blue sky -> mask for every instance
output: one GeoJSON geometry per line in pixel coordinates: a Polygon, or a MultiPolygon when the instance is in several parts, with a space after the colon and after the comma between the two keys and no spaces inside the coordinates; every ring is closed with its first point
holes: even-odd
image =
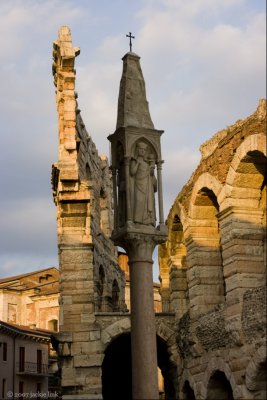
{"type": "Polygon", "coordinates": [[[125,35],[130,31],[134,34],[133,51],[140,55],[152,120],[156,128],[165,130],[162,140],[162,153],[165,160],[163,173],[165,194],[165,216],[178,193],[189,178],[200,159],[199,146],[216,132],[249,115],[256,109],[259,99],[265,97],[265,49],[266,45],[265,22],[265,0],[137,0],[133,1],[117,0],[34,0],[1,0],[0,5],[0,63],[1,95],[0,99],[1,131],[1,153],[0,262],[0,278],[50,266],[57,266],[56,210],[52,200],[50,180],[51,164],[57,161],[57,118],[55,106],[55,90],[51,73],[52,59],[52,44],[61,25],[67,25],[72,29],[73,45],[81,47],[81,54],[76,60],[78,100],[86,126],[97,146],[100,154],[108,154],[108,142],[106,137],[115,130],[119,84],[122,67],[121,59],[128,50],[128,41],[125,35]]]}

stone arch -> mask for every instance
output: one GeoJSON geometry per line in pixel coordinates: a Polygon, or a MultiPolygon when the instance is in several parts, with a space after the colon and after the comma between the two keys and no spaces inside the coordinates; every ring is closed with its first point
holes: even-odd
{"type": "Polygon", "coordinates": [[[187,251],[184,236],[184,228],[180,216],[183,212],[176,206],[169,219],[169,235],[168,240],[170,264],[168,270],[170,282],[169,284],[170,290],[170,311],[175,311],[178,318],[181,318],[188,309],[188,290],[186,272],[186,259],[187,251]]]}
{"type": "MultiPolygon", "coordinates": [[[[157,337],[158,353],[160,347],[164,351],[165,347],[166,349],[165,355],[168,359],[164,373],[164,379],[168,382],[167,389],[165,388],[169,394],[171,390],[178,386],[177,379],[177,364],[179,360],[179,356],[176,343],[175,336],[175,332],[167,326],[161,321],[156,321],[156,331],[157,337]],[[172,388],[170,388],[170,381],[171,383],[172,388]],[[162,348],[162,341],[164,345],[162,348]]],[[[101,334],[101,339],[105,353],[111,344],[119,340],[120,337],[125,337],[130,334],[131,328],[131,324],[129,317],[118,320],[104,329],[101,334]]],[[[166,358],[162,361],[166,363],[166,358]]]]}
{"type": "MultiPolygon", "coordinates": [[[[180,359],[176,343],[176,335],[174,331],[161,321],[156,320],[156,332],[157,336],[161,338],[166,343],[168,352],[171,360],[176,366],[180,359]]],[[[130,316],[119,320],[110,325],[103,330],[101,334],[101,340],[104,346],[105,350],[109,344],[115,339],[124,333],[130,333],[131,329],[131,325],[130,316]]]]}
{"type": "Polygon", "coordinates": [[[111,303],[112,311],[119,311],[119,305],[120,293],[120,289],[118,283],[116,279],[114,279],[112,283],[112,290],[111,303]]]}
{"type": "Polygon", "coordinates": [[[266,344],[263,344],[255,353],[252,357],[246,369],[245,376],[245,380],[247,389],[254,392],[259,392],[257,395],[262,394],[256,398],[263,399],[267,398],[266,394],[266,373],[267,365],[266,348],[266,344]]]}
{"type": "Polygon", "coordinates": [[[187,381],[194,393],[195,398],[201,398],[200,394],[203,392],[203,388],[199,390],[199,389],[202,385],[202,383],[199,383],[198,388],[193,378],[188,370],[185,370],[181,379],[180,384],[180,398],[183,400],[188,400],[184,392],[184,388],[187,381]]]}
{"type": "Polygon", "coordinates": [[[199,176],[199,177],[196,182],[195,182],[190,201],[190,205],[188,214],[189,218],[192,218],[194,205],[196,201],[196,198],[199,192],[202,188],[206,188],[211,191],[213,192],[217,199],[218,199],[223,188],[223,185],[219,182],[217,178],[210,174],[210,173],[206,172],[199,176]]]}
{"type": "Polygon", "coordinates": [[[207,400],[212,400],[216,399],[225,400],[234,400],[233,393],[233,389],[229,381],[226,377],[224,373],[219,370],[216,370],[212,375],[208,383],[207,390],[207,400]]]}
{"type": "MultiPolygon", "coordinates": [[[[245,265],[245,259],[249,261],[253,260],[253,268],[244,270],[240,267],[237,272],[244,275],[242,276],[243,284],[242,288],[238,289],[240,298],[243,298],[244,287],[249,288],[253,288],[261,286],[266,275],[266,258],[264,255],[266,251],[266,242],[265,238],[266,226],[266,170],[267,166],[266,149],[266,139],[264,134],[255,134],[246,138],[243,142],[237,149],[230,166],[226,180],[225,199],[223,203],[223,210],[220,217],[222,226],[225,233],[225,239],[223,243],[224,253],[229,246],[229,242],[233,243],[238,241],[238,245],[232,247],[231,253],[228,252],[228,257],[233,259],[233,251],[237,252],[236,258],[237,262],[241,253],[243,265],[245,265]],[[245,280],[248,282],[244,285],[245,280]]],[[[225,273],[227,277],[227,286],[232,278],[231,265],[226,259],[225,264],[228,262],[229,267],[225,268],[225,273]]]]}
{"type": "Polygon", "coordinates": [[[218,371],[222,372],[224,374],[226,378],[229,382],[234,393],[234,398],[237,399],[242,398],[242,392],[240,388],[238,387],[230,368],[228,364],[220,357],[212,357],[209,361],[207,368],[204,374],[202,382],[203,382],[203,390],[204,390],[202,394],[203,398],[207,399],[207,391],[209,382],[212,376],[218,371]]]}
{"type": "Polygon", "coordinates": [[[237,149],[231,163],[227,176],[226,180],[226,184],[232,186],[234,181],[235,177],[234,173],[236,172],[239,166],[242,159],[244,159],[247,154],[254,151],[258,151],[266,156],[266,138],[264,134],[256,134],[247,137],[237,149]]]}
{"type": "Polygon", "coordinates": [[[103,330],[101,334],[101,340],[103,344],[105,349],[106,349],[109,344],[123,333],[130,333],[131,327],[130,316],[127,317],[119,320],[110,325],[103,330]]]}
{"type": "Polygon", "coordinates": [[[263,186],[266,186],[266,181],[264,181],[264,176],[266,173],[266,138],[261,134],[248,136],[241,145],[237,149],[230,166],[229,169],[226,180],[226,189],[225,193],[226,199],[225,207],[230,205],[242,207],[243,206],[247,207],[258,208],[262,192],[263,186]]]}
{"type": "Polygon", "coordinates": [[[217,215],[220,207],[218,201],[218,196],[222,190],[222,186],[218,180],[209,173],[206,173],[201,175],[195,184],[192,192],[189,213],[189,218],[188,225],[185,231],[185,239],[187,251],[187,276],[189,291],[190,309],[191,317],[195,318],[204,313],[214,308],[214,306],[225,302],[225,285],[223,271],[223,265],[221,247],[221,237],[220,226],[217,215]]]}

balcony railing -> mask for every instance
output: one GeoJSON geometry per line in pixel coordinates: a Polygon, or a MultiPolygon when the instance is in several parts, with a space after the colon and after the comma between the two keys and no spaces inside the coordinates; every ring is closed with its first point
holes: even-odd
{"type": "Polygon", "coordinates": [[[47,376],[49,375],[48,370],[48,365],[46,364],[42,364],[29,362],[21,363],[22,362],[17,362],[16,367],[16,373],[20,375],[39,375],[47,376]]]}

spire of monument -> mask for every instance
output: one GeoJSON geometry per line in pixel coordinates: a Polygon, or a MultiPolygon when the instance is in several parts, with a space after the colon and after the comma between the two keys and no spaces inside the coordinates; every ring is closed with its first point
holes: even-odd
{"type": "Polygon", "coordinates": [[[148,102],[146,98],[146,93],[145,84],[139,60],[141,58],[136,54],[132,52],[129,52],[122,58],[123,62],[123,70],[120,85],[118,104],[117,124],[116,128],[131,126],[142,128],[154,129],[154,126],[150,116],[148,102]]]}

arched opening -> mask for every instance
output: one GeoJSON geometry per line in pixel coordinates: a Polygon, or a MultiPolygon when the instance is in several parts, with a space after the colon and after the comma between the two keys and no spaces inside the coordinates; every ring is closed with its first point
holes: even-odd
{"type": "Polygon", "coordinates": [[[184,238],[183,226],[179,217],[178,214],[175,214],[172,223],[170,234],[170,255],[171,259],[170,278],[170,310],[177,313],[178,318],[181,318],[188,310],[188,291],[186,269],[186,248],[184,238]]]}
{"type": "Polygon", "coordinates": [[[208,384],[207,393],[207,400],[213,400],[217,399],[224,400],[234,400],[232,387],[231,387],[230,383],[223,372],[219,371],[216,371],[211,377],[208,384]]]}
{"type": "Polygon", "coordinates": [[[55,331],[57,332],[58,330],[58,321],[57,319],[53,319],[49,321],[48,322],[48,330],[55,331]]]}
{"type": "Polygon", "coordinates": [[[100,265],[99,270],[99,274],[98,279],[96,283],[97,299],[96,301],[97,305],[97,311],[104,311],[104,290],[105,278],[105,274],[104,269],[102,265],[100,265]]]}
{"type": "Polygon", "coordinates": [[[183,400],[196,400],[194,392],[188,381],[185,381],[183,388],[183,400]]]}
{"type": "Polygon", "coordinates": [[[187,259],[187,274],[189,290],[190,306],[193,313],[197,315],[205,313],[215,307],[216,305],[225,303],[225,283],[223,273],[223,266],[221,246],[221,233],[217,215],[219,211],[219,206],[216,196],[212,190],[206,187],[202,187],[197,193],[192,207],[191,218],[191,225],[188,230],[187,239],[187,248],[188,252],[187,259]]]}
{"type": "Polygon", "coordinates": [[[252,269],[239,270],[239,273],[243,273],[242,283],[243,287],[250,288],[261,287],[265,281],[266,273],[266,183],[267,161],[266,156],[261,152],[257,150],[251,150],[244,154],[231,177],[228,178],[228,184],[232,186],[231,197],[233,206],[237,209],[233,209],[234,221],[238,220],[238,252],[240,255],[240,246],[243,246],[242,257],[242,262],[245,266],[251,259],[252,255],[257,254],[257,258],[254,262],[252,269]],[[244,257],[248,257],[246,263],[244,257]],[[243,210],[239,211],[241,206],[243,210]],[[247,278],[247,284],[244,283],[247,278]]]}
{"type": "MultiPolygon", "coordinates": [[[[106,349],[102,367],[102,390],[103,400],[132,400],[132,394],[131,389],[132,385],[131,372],[131,338],[130,333],[124,333],[112,341],[106,349]]],[[[159,378],[159,394],[161,399],[168,400],[173,400],[176,398],[175,393],[175,388],[174,384],[176,377],[176,368],[170,361],[165,341],[157,336],[158,366],[163,377],[163,389],[159,378]]]]}
{"type": "Polygon", "coordinates": [[[111,301],[112,311],[114,312],[119,311],[119,294],[120,292],[118,283],[116,279],[114,279],[112,286],[112,297],[111,301]]]}
{"type": "Polygon", "coordinates": [[[170,361],[170,359],[167,348],[166,342],[161,338],[157,335],[157,352],[158,366],[161,372],[163,379],[163,393],[160,393],[161,398],[165,400],[172,400],[176,399],[175,388],[174,382],[175,382],[177,373],[176,368],[170,361]]]}
{"type": "Polygon", "coordinates": [[[132,398],[131,358],[131,343],[130,334],[123,334],[112,341],[105,351],[105,355],[102,366],[102,390],[103,400],[131,400],[132,398]]]}

